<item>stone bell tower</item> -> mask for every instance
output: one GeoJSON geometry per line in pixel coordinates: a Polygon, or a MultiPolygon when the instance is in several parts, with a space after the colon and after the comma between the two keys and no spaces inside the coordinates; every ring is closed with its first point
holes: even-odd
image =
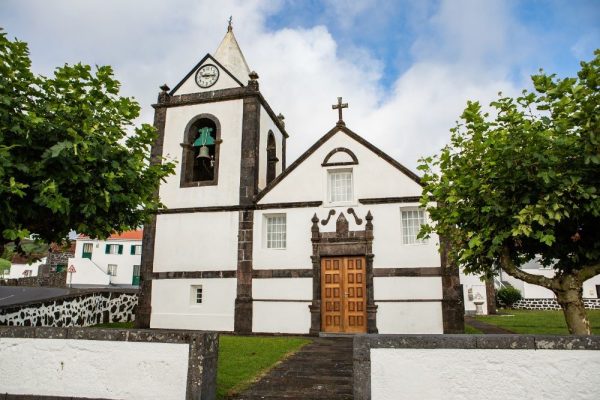
{"type": "Polygon", "coordinates": [[[145,228],[142,258],[142,291],[135,324],[142,327],[227,330],[250,332],[252,328],[252,234],[254,201],[256,194],[285,169],[285,147],[287,136],[282,117],[275,114],[259,90],[258,74],[251,71],[236,39],[230,21],[226,34],[214,54],[207,53],[172,90],[163,84],[156,104],[154,124],[158,131],[158,137],[152,151],[153,162],[160,163],[163,156],[177,161],[176,172],[160,185],[159,196],[165,206],[145,228]],[[212,294],[219,294],[225,299],[218,302],[212,294]]]}

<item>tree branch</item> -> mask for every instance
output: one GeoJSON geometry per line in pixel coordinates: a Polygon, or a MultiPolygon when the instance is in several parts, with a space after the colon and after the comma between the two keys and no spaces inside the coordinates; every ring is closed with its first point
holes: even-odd
{"type": "Polygon", "coordinates": [[[598,263],[599,264],[585,266],[580,270],[576,274],[579,279],[580,279],[582,283],[587,280],[599,274],[600,274],[600,263],[598,263]]]}
{"type": "Polygon", "coordinates": [[[510,255],[510,248],[505,244],[500,259],[501,268],[508,274],[513,277],[521,280],[528,283],[538,285],[550,289],[552,288],[552,279],[540,275],[536,275],[525,272],[519,268],[515,266],[510,255]]]}

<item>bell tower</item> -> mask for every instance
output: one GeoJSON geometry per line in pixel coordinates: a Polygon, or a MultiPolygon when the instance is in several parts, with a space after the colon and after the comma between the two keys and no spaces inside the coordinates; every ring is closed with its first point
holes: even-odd
{"type": "Polygon", "coordinates": [[[159,135],[152,150],[153,162],[160,163],[163,156],[177,161],[176,172],[162,183],[159,190],[160,199],[165,206],[145,228],[142,263],[142,286],[137,325],[148,327],[173,327],[186,326],[192,329],[211,329],[250,332],[252,328],[252,231],[255,196],[271,181],[285,169],[285,147],[287,136],[281,114],[277,116],[259,90],[258,74],[250,70],[234,34],[230,19],[226,34],[214,54],[207,53],[172,90],[164,84],[156,102],[154,123],[159,135]],[[175,286],[186,293],[198,282],[208,290],[217,281],[204,278],[210,271],[230,271],[236,285],[232,287],[231,309],[219,311],[220,315],[232,315],[219,321],[202,317],[204,312],[211,313],[209,306],[193,309],[196,322],[179,320],[176,310],[167,310],[167,287],[175,286]]]}

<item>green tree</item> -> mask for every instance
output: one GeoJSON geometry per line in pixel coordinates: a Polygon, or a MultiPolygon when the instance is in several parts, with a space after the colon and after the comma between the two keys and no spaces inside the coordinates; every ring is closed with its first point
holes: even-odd
{"type": "Polygon", "coordinates": [[[571,334],[590,334],[590,327],[582,298],[582,282],[600,273],[600,50],[596,50],[594,60],[582,63],[576,78],[559,79],[542,71],[532,77],[534,92],[524,91],[518,98],[502,97],[490,104],[491,113],[485,112],[478,102],[469,102],[455,128],[451,129],[451,141],[437,156],[423,159],[419,168],[425,172],[422,202],[430,214],[432,224],[421,231],[423,236],[435,231],[443,238],[450,260],[459,264],[468,273],[495,275],[500,268],[513,277],[547,288],[554,292],[563,311],[571,334]],[[528,273],[518,267],[536,256],[544,266],[552,266],[556,273],[554,279],[528,273]],[[438,201],[438,207],[428,205],[431,200],[438,201]]]}
{"type": "Polygon", "coordinates": [[[135,128],[132,121],[139,116],[140,107],[133,99],[119,96],[119,82],[113,78],[112,68],[105,66],[93,68],[80,64],[63,66],[56,69],[53,77],[48,78],[31,73],[31,64],[26,43],[8,40],[5,32],[0,31],[0,254],[7,243],[12,241],[18,245],[23,238],[33,235],[45,242],[61,242],[71,229],[97,237],[105,237],[113,232],[136,228],[161,206],[155,192],[161,180],[173,172],[174,165],[155,156],[151,163],[150,148],[156,136],[156,130],[147,123],[135,128]]]}

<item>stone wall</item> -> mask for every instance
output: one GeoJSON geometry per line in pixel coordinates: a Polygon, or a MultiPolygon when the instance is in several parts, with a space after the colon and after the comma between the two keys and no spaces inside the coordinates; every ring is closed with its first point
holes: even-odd
{"type": "Polygon", "coordinates": [[[108,291],[96,291],[67,295],[30,303],[0,307],[0,325],[11,326],[32,326],[61,327],[88,326],[101,323],[124,322],[133,321],[135,309],[138,301],[138,295],[137,290],[126,290],[118,292],[108,291]]]}
{"type": "Polygon", "coordinates": [[[478,399],[500,400],[509,399],[533,399],[560,400],[573,398],[595,400],[598,396],[598,371],[600,367],[600,336],[492,335],[361,335],[353,338],[354,400],[443,399],[447,400],[478,399]]]}
{"type": "MultiPolygon", "coordinates": [[[[562,310],[556,299],[539,298],[537,299],[533,299],[522,299],[515,303],[512,308],[514,309],[537,310],[562,310]]],[[[587,298],[589,299],[584,299],[584,304],[587,309],[600,309],[600,299],[587,298]]]]}
{"type": "Polygon", "coordinates": [[[66,287],[67,271],[55,272],[51,272],[47,271],[40,266],[39,272],[37,276],[27,277],[15,279],[6,279],[0,280],[0,286],[18,286],[41,287],[66,287]]]}
{"type": "Polygon", "coordinates": [[[0,399],[7,399],[155,399],[168,400],[199,399],[214,400],[216,396],[216,378],[218,347],[218,333],[212,332],[166,330],[134,330],[77,328],[0,327],[0,399]]]}

